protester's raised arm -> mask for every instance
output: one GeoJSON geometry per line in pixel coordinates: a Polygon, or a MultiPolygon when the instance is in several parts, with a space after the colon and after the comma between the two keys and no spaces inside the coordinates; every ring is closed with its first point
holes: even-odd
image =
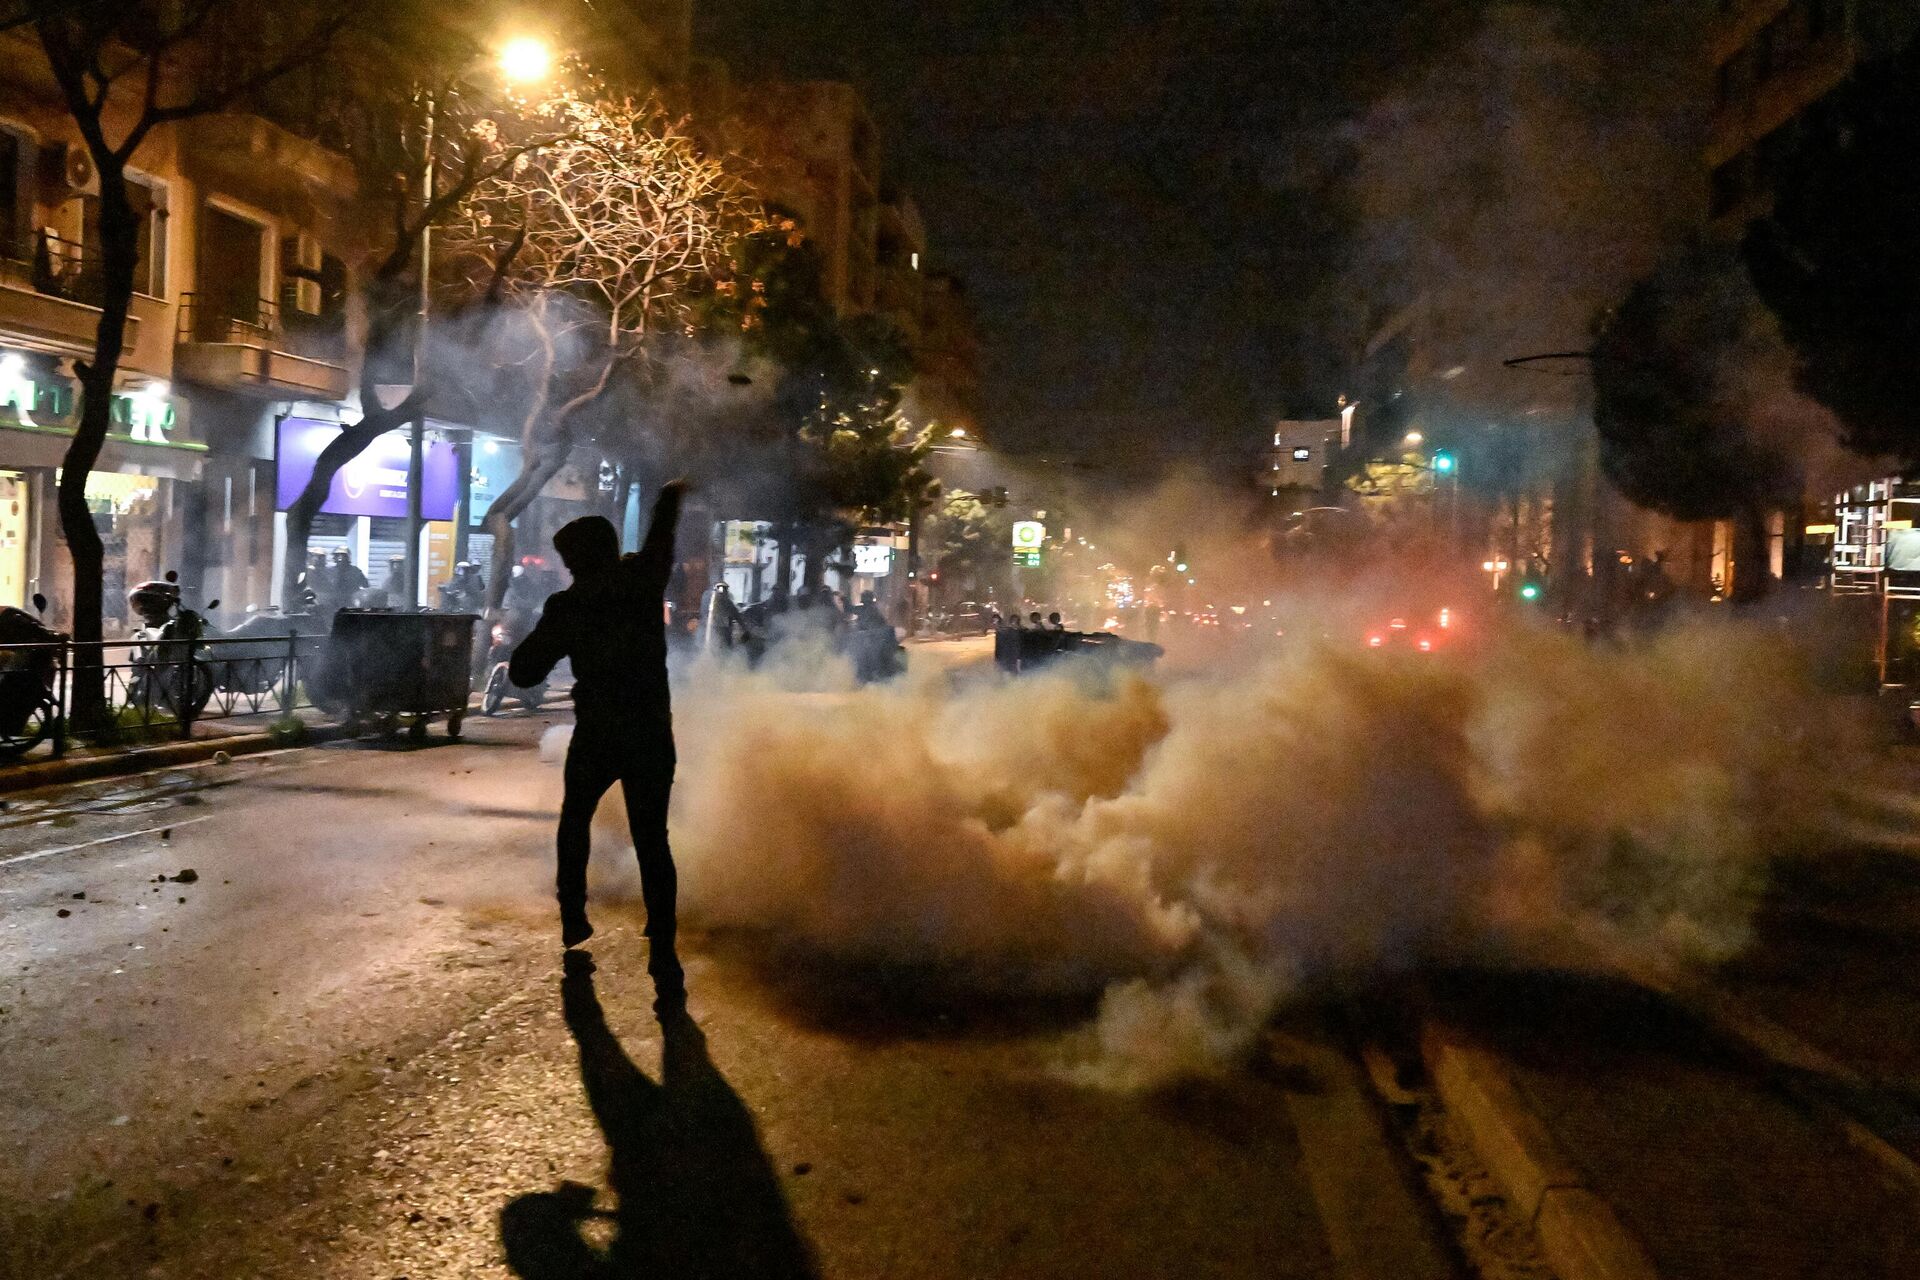
{"type": "Polygon", "coordinates": [[[689,487],[686,480],[674,480],[663,486],[656,501],[647,535],[638,557],[642,571],[663,582],[671,572],[677,526],[684,497],[689,487]]]}

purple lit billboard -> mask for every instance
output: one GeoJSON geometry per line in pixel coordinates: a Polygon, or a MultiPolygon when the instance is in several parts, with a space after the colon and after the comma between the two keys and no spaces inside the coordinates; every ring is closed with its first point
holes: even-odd
{"type": "MultiPolygon", "coordinates": [[[[407,514],[410,443],[404,431],[379,436],[370,447],[335,474],[323,512],[342,515],[404,518],[407,514]]],[[[288,416],[278,421],[276,435],[277,478],[276,508],[286,510],[309,481],[320,452],[341,430],[337,423],[288,416]]],[[[446,441],[428,439],[423,459],[422,517],[428,521],[452,520],[459,491],[459,468],[455,447],[446,441]]]]}

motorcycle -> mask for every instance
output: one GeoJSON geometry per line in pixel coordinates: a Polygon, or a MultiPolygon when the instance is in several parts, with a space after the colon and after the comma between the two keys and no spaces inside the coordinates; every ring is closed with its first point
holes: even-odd
{"type": "Polygon", "coordinates": [[[487,674],[480,703],[481,714],[491,717],[497,715],[509,696],[518,701],[529,711],[538,710],[546,696],[547,681],[525,689],[513,684],[508,673],[509,662],[512,652],[533,628],[538,615],[516,610],[505,615],[491,626],[489,648],[486,659],[487,674]]]}
{"type": "MultiPolygon", "coordinates": [[[[143,582],[128,592],[128,602],[144,623],[131,637],[138,645],[131,653],[132,674],[128,682],[128,700],[131,705],[160,708],[179,720],[197,717],[212,697],[217,685],[204,640],[208,625],[204,614],[183,604],[177,572],[169,570],[162,580],[143,582]]],[[[207,604],[208,609],[218,608],[218,599],[207,604]]]]}
{"type": "MultiPolygon", "coordinates": [[[[58,656],[53,647],[24,650],[0,650],[0,758],[20,757],[47,738],[58,718],[58,708],[53,696],[58,656]]],[[[65,637],[45,626],[40,618],[22,609],[0,606],[0,645],[56,645],[65,637]]],[[[36,613],[45,613],[46,598],[37,593],[32,598],[36,613]]]]}

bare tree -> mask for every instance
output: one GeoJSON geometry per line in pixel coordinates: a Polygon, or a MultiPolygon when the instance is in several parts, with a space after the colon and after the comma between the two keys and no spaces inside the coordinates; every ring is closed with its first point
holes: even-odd
{"type": "MultiPolygon", "coordinates": [[[[305,567],[313,521],[324,505],[337,473],[381,437],[423,414],[433,394],[432,370],[395,405],[383,405],[379,396],[380,370],[423,318],[416,313],[417,260],[424,234],[463,206],[480,187],[498,179],[527,156],[559,139],[551,121],[541,121],[516,141],[506,142],[497,118],[464,118],[457,108],[457,86],[448,83],[439,90],[439,141],[433,161],[439,171],[431,199],[403,177],[394,188],[391,241],[362,288],[366,325],[360,381],[361,418],[343,428],[321,451],[305,487],[287,510],[287,536],[282,568],[283,595],[290,601],[305,567]]],[[[499,248],[479,293],[462,304],[469,307],[497,300],[501,282],[520,249],[520,238],[511,235],[499,248]]]]}
{"type": "Polygon", "coordinates": [[[76,642],[71,717],[82,731],[100,731],[107,723],[102,665],[103,543],[86,504],[85,488],[109,432],[114,385],[125,346],[127,322],[135,287],[140,219],[129,197],[128,165],[158,128],[215,112],[321,55],[351,14],[346,6],[314,10],[319,16],[282,39],[271,34],[276,24],[249,21],[239,0],[187,0],[77,4],[67,0],[15,0],[0,10],[0,25],[31,25],[99,178],[100,308],[92,358],[75,363],[81,398],[78,424],[63,459],[56,504],[73,569],[73,629],[76,642]],[[231,32],[248,31],[256,39],[239,73],[214,73],[208,55],[215,40],[228,41],[221,66],[233,66],[231,32]]]}
{"type": "Polygon", "coordinates": [[[521,470],[490,507],[484,525],[494,537],[488,606],[498,609],[514,555],[514,521],[567,462],[584,420],[622,380],[648,382],[655,337],[695,324],[694,298],[728,271],[734,240],[757,227],[765,215],[736,165],[704,149],[658,102],[566,96],[541,107],[565,133],[564,140],[522,158],[477,188],[452,236],[473,293],[499,297],[517,323],[496,326],[496,360],[516,368],[527,391],[521,429],[521,470]],[[518,246],[509,271],[499,271],[501,242],[518,246]]]}

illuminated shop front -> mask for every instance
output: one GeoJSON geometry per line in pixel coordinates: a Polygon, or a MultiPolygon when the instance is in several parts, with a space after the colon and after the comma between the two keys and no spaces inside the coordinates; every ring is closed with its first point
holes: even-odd
{"type": "MultiPolygon", "coordinates": [[[[134,378],[112,401],[112,426],[85,487],[86,502],[104,547],[104,622],[108,635],[122,634],[130,625],[124,597],[129,586],[179,566],[196,541],[189,536],[192,507],[207,448],[189,437],[182,403],[162,381],[134,378]]],[[[60,469],[78,420],[77,388],[51,356],[0,350],[0,604],[26,608],[36,590],[49,597],[49,620],[62,629],[71,625],[71,569],[55,500],[60,469]]]]}
{"type": "MultiPolygon", "coordinates": [[[[326,556],[342,549],[376,589],[385,585],[396,563],[405,558],[409,491],[410,440],[405,430],[383,435],[333,477],[327,498],[313,524],[308,543],[309,557],[326,556]]],[[[461,497],[464,443],[451,438],[458,429],[430,422],[423,462],[423,582],[422,603],[437,601],[437,588],[451,578],[455,544],[455,520],[461,497]]],[[[285,416],[275,424],[275,560],[282,558],[286,541],[286,512],[309,482],[320,453],[341,430],[339,423],[313,417],[285,416]]],[[[274,582],[274,601],[280,603],[282,583],[274,582]]]]}

